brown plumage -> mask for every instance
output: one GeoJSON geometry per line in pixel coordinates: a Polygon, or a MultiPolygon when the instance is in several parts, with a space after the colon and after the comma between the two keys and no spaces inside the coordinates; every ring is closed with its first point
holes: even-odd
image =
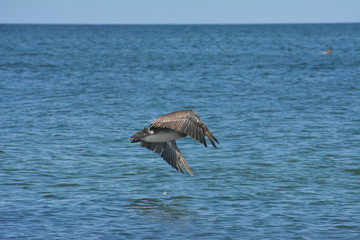
{"type": "Polygon", "coordinates": [[[213,146],[217,148],[213,140],[219,143],[218,141],[203,122],[201,121],[199,117],[194,111],[190,110],[182,110],[175,112],[171,113],[161,116],[156,119],[152,120],[152,124],[150,125],[150,129],[155,128],[169,128],[188,135],[203,144],[207,148],[207,144],[205,139],[205,135],[207,136],[213,146]]]}
{"type": "Polygon", "coordinates": [[[181,138],[185,137],[188,135],[203,144],[207,147],[205,136],[207,136],[213,146],[217,148],[214,142],[220,143],[215,137],[194,111],[190,110],[182,110],[176,112],[170,113],[153,120],[149,127],[149,129],[145,128],[135,134],[130,138],[131,142],[141,142],[140,146],[160,154],[163,159],[167,161],[168,164],[175,168],[175,169],[184,173],[180,163],[182,163],[186,170],[192,175],[193,174],[177,146],[175,140],[181,138]]]}

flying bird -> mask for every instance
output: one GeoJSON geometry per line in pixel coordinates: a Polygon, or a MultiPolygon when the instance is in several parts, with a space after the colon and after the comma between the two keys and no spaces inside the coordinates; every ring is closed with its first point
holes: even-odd
{"type": "Polygon", "coordinates": [[[170,165],[178,171],[184,173],[181,164],[182,164],[189,174],[193,176],[193,174],[176,144],[176,139],[185,138],[183,137],[189,136],[201,143],[207,148],[207,143],[205,139],[206,135],[214,148],[218,148],[213,141],[219,143],[215,137],[194,111],[190,110],[181,110],[161,116],[153,120],[149,127],[142,130],[130,137],[131,143],[140,142],[140,146],[160,154],[163,159],[170,165]]]}

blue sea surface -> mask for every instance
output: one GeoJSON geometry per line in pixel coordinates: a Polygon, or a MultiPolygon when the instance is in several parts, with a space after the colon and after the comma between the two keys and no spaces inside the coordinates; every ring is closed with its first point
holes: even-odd
{"type": "Polygon", "coordinates": [[[0,25],[0,239],[360,239],[360,24],[294,24],[290,25],[0,25]],[[206,148],[191,138],[177,140],[177,144],[195,176],[178,173],[157,154],[129,141],[129,137],[150,124],[150,120],[167,113],[184,109],[195,110],[220,143],[217,150],[210,145],[206,148]],[[333,55],[323,55],[329,46],[334,50],[333,55]]]}

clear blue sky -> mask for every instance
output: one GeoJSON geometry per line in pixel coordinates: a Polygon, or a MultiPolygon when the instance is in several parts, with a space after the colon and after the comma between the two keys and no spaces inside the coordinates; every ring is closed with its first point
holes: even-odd
{"type": "Polygon", "coordinates": [[[173,24],[178,24],[237,23],[241,24],[246,23],[327,23],[350,22],[360,22],[360,0],[0,0],[0,23],[49,23],[53,24],[68,23],[95,24],[173,24]]]}

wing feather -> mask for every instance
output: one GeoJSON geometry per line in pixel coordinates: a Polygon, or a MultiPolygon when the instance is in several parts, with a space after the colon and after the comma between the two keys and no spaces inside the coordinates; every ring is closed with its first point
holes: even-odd
{"type": "Polygon", "coordinates": [[[201,121],[199,117],[194,111],[190,110],[183,110],[163,115],[158,118],[153,120],[152,125],[151,123],[150,128],[167,128],[175,130],[188,135],[194,139],[201,143],[206,147],[207,147],[205,136],[207,136],[212,145],[216,148],[215,142],[219,143],[218,141],[203,122],[201,121]]]}
{"type": "Polygon", "coordinates": [[[148,149],[152,151],[154,151],[159,154],[162,152],[164,145],[164,143],[153,143],[142,141],[141,142],[140,146],[148,149]]]}
{"type": "Polygon", "coordinates": [[[140,145],[140,146],[156,152],[156,153],[161,154],[161,157],[170,165],[178,171],[184,173],[183,168],[182,170],[181,163],[189,173],[189,174],[193,176],[193,174],[191,170],[180,151],[177,146],[175,141],[159,143],[153,143],[142,141],[140,145]]]}

